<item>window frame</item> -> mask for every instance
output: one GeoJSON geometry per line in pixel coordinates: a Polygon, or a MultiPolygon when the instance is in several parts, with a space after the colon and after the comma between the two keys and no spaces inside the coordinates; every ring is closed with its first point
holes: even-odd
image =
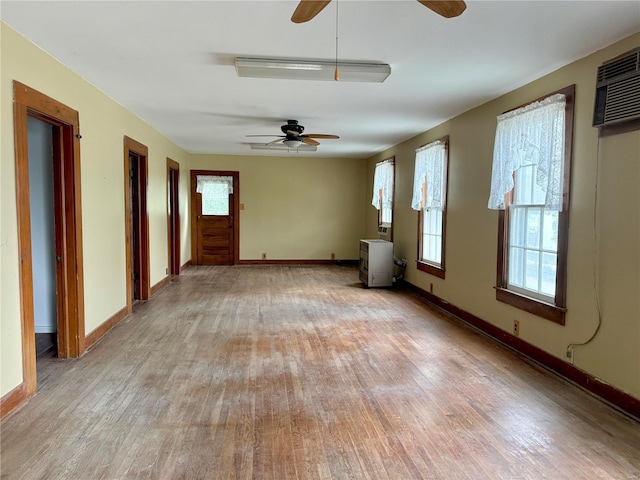
{"type": "Polygon", "coordinates": [[[449,136],[447,135],[422,146],[425,146],[431,143],[439,141],[443,142],[445,147],[444,175],[445,197],[445,205],[442,211],[442,222],[441,227],[442,231],[441,242],[441,260],[440,264],[436,264],[422,258],[423,248],[424,226],[424,210],[423,206],[425,202],[425,188],[424,183],[422,193],[421,208],[418,212],[418,245],[416,265],[418,270],[440,278],[444,280],[446,270],[445,266],[446,250],[446,217],[448,201],[448,184],[449,162],[449,136]]]}
{"type": "MultiPolygon", "coordinates": [[[[393,186],[391,194],[393,201],[391,211],[391,222],[387,223],[389,224],[391,232],[390,239],[391,241],[393,237],[393,224],[395,204],[395,190],[396,168],[395,155],[376,163],[374,169],[374,173],[376,167],[380,164],[387,162],[392,162],[393,168],[393,186]]],[[[377,228],[385,224],[382,220],[383,211],[382,202],[382,188],[378,192],[378,217],[377,228]]]]}
{"type": "Polygon", "coordinates": [[[558,216],[558,233],[555,301],[550,303],[528,295],[508,289],[510,216],[509,208],[513,200],[514,189],[505,195],[505,209],[499,211],[498,228],[497,272],[495,288],[497,300],[561,325],[565,325],[567,274],[569,208],[574,116],[575,94],[575,84],[574,84],[517,107],[511,110],[523,107],[556,94],[565,94],[565,132],[564,153],[565,157],[563,186],[562,210],[558,216]]]}

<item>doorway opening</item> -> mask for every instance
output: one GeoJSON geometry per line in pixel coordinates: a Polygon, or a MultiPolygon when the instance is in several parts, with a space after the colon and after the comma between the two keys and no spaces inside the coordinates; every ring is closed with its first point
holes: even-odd
{"type": "Polygon", "coordinates": [[[167,219],[168,223],[168,274],[172,277],[180,274],[181,265],[180,258],[180,228],[179,205],[179,164],[167,157],[167,201],[168,215],[167,219]]]}
{"type": "Polygon", "coordinates": [[[58,356],[57,347],[59,301],[56,270],[56,252],[61,251],[60,242],[56,242],[56,226],[60,225],[60,214],[55,207],[60,186],[58,182],[54,182],[54,168],[59,165],[60,159],[54,156],[53,145],[55,136],[59,135],[58,127],[30,115],[27,120],[28,130],[28,149],[31,241],[35,341],[36,359],[58,356]]]}
{"type": "Polygon", "coordinates": [[[149,245],[148,218],[147,209],[147,171],[148,147],[125,136],[124,140],[125,206],[126,281],[127,285],[127,309],[130,314],[134,304],[140,301],[148,299],[150,294],[149,245]]]}
{"type": "Polygon", "coordinates": [[[20,390],[24,400],[36,394],[37,386],[36,347],[36,321],[39,329],[42,319],[46,317],[48,324],[42,328],[51,332],[55,338],[57,357],[62,358],[78,357],[85,352],[83,272],[80,181],[79,118],[78,112],[25,85],[14,81],[14,126],[16,161],[16,178],[19,262],[19,282],[21,293],[23,383],[20,390]],[[46,276],[46,286],[40,285],[41,276],[46,276]],[[37,150],[41,150],[41,159],[36,159],[37,150]],[[42,303],[44,295],[47,301],[42,303]]]}

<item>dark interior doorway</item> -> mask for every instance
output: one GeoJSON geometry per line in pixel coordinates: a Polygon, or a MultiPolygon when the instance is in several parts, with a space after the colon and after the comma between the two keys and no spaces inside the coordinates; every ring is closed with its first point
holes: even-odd
{"type": "Polygon", "coordinates": [[[150,295],[149,246],[148,218],[147,209],[148,147],[125,136],[124,140],[125,180],[125,226],[127,301],[127,307],[130,314],[134,304],[139,301],[148,299],[150,295]]]}
{"type": "Polygon", "coordinates": [[[168,212],[168,251],[169,273],[172,277],[180,274],[181,265],[180,252],[180,226],[179,203],[179,164],[167,157],[167,190],[168,212]]]}
{"type": "Polygon", "coordinates": [[[131,299],[134,304],[141,299],[140,285],[141,273],[141,254],[140,249],[141,229],[140,174],[140,156],[133,152],[129,152],[129,167],[130,183],[131,213],[130,217],[131,229],[131,254],[132,273],[131,277],[132,287],[132,295],[131,299]]]}

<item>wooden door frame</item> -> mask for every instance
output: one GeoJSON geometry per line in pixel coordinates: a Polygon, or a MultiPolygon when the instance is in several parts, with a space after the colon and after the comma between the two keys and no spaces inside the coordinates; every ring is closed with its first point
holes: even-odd
{"type": "Polygon", "coordinates": [[[57,193],[55,201],[56,215],[56,241],[59,259],[56,267],[57,299],[59,315],[63,313],[63,318],[58,318],[59,340],[58,355],[62,358],[80,357],[85,350],[84,291],[82,233],[79,114],[69,107],[19,82],[14,81],[14,128],[16,179],[16,209],[18,224],[19,274],[22,338],[23,379],[26,399],[36,394],[37,387],[31,238],[27,117],[32,116],[54,126],[54,179],[61,184],[53,186],[57,193]]]}
{"type": "Polygon", "coordinates": [[[191,205],[190,209],[191,223],[191,259],[192,265],[197,265],[197,210],[196,176],[201,175],[226,176],[233,176],[233,181],[234,195],[235,199],[233,209],[234,241],[233,265],[239,264],[239,225],[240,197],[239,176],[239,172],[235,171],[201,170],[190,170],[190,192],[191,205]]]}
{"type": "Polygon", "coordinates": [[[170,276],[175,275],[179,275],[181,266],[180,260],[180,226],[179,203],[179,183],[180,165],[173,160],[167,157],[166,159],[167,177],[166,181],[167,189],[167,224],[168,246],[168,273],[170,276]],[[171,195],[171,189],[175,187],[171,184],[171,173],[173,170],[176,185],[174,195],[176,202],[175,206],[170,202],[171,195]],[[175,216],[175,220],[177,224],[176,228],[172,237],[172,217],[175,216]],[[172,263],[172,256],[174,260],[172,263]]]}
{"type": "Polygon", "coordinates": [[[132,293],[133,289],[132,275],[133,271],[132,252],[131,224],[132,200],[130,190],[130,153],[136,154],[140,159],[139,172],[141,189],[140,190],[140,216],[141,220],[139,248],[139,255],[141,264],[140,279],[140,300],[147,300],[150,296],[150,271],[149,248],[149,234],[147,204],[148,172],[148,147],[124,135],[124,184],[125,206],[125,235],[126,279],[126,292],[127,312],[131,313],[133,309],[132,293]]]}

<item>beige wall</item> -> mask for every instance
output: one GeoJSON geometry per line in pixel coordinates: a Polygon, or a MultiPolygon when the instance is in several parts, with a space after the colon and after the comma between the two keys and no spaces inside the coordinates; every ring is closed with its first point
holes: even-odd
{"type": "Polygon", "coordinates": [[[358,259],[358,240],[363,236],[365,221],[363,204],[366,176],[366,161],[357,159],[311,158],[291,154],[285,157],[230,156],[208,155],[190,155],[189,168],[196,170],[219,170],[238,171],[240,179],[240,201],[246,208],[240,212],[240,260],[260,260],[263,252],[267,254],[267,259],[328,260],[334,252],[337,259],[358,259]]]}
{"type": "MultiPolygon", "coordinates": [[[[640,131],[598,139],[598,131],[591,126],[597,67],[604,61],[640,45],[640,35],[636,35],[559,70],[375,156],[369,160],[367,190],[371,190],[375,162],[396,155],[395,254],[409,259],[406,277],[408,281],[426,290],[433,282],[435,295],[509,332],[514,319],[520,320],[520,338],[564,360],[568,344],[584,342],[592,336],[598,323],[594,271],[598,271],[597,290],[601,308],[602,326],[594,340],[587,345],[575,347],[575,366],[640,399],[640,131]],[[566,326],[557,325],[495,300],[494,290],[497,252],[497,212],[487,209],[496,118],[502,112],[574,83],[576,87],[576,96],[570,220],[566,326]],[[442,280],[417,270],[415,264],[417,253],[417,212],[410,209],[415,148],[448,134],[450,138],[449,186],[446,241],[446,279],[442,280]],[[597,224],[594,231],[595,188],[598,165],[597,224]]],[[[375,209],[367,206],[367,234],[375,231],[375,209]]]]}
{"type": "Polygon", "coordinates": [[[181,164],[180,206],[182,222],[182,264],[190,259],[188,228],[186,223],[188,208],[188,170],[186,153],[135,116],[3,23],[0,23],[1,64],[0,81],[1,161],[0,168],[1,222],[0,245],[1,278],[0,329],[0,397],[22,383],[20,308],[18,278],[18,257],[12,101],[14,79],[29,86],[78,111],[82,136],[81,145],[81,184],[82,200],[85,310],[85,332],[89,333],[126,305],[125,277],[123,135],[129,136],[149,147],[149,179],[148,188],[151,286],[166,277],[167,258],[166,181],[166,156],[181,164]]]}

